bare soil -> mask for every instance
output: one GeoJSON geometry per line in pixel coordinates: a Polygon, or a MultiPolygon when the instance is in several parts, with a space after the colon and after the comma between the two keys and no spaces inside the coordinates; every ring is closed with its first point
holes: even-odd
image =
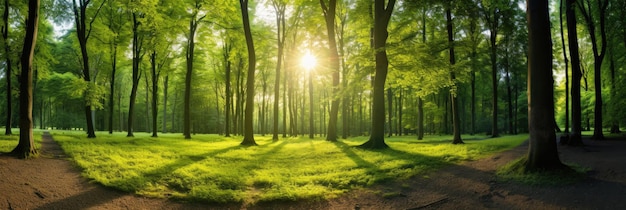
{"type": "Polygon", "coordinates": [[[66,158],[61,148],[55,143],[50,135],[44,134],[40,158],[34,159],[22,160],[7,156],[0,156],[0,209],[626,209],[626,138],[613,139],[602,141],[584,140],[585,147],[558,146],[562,162],[591,168],[587,179],[575,184],[564,186],[554,186],[534,187],[515,183],[500,181],[495,177],[495,169],[526,154],[528,145],[524,144],[513,149],[476,161],[471,161],[447,167],[422,176],[396,182],[383,184],[364,189],[354,190],[337,198],[319,201],[279,202],[248,204],[218,204],[184,203],[163,199],[146,198],[104,187],[81,177],[81,171],[66,158]]]}

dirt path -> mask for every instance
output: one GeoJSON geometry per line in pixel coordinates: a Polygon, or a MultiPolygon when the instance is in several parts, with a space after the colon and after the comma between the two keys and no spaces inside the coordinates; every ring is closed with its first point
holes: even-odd
{"type": "Polygon", "coordinates": [[[532,187],[509,183],[498,182],[494,175],[496,168],[525,154],[527,149],[526,145],[477,161],[473,161],[448,167],[421,177],[350,192],[338,198],[325,201],[263,203],[254,206],[194,204],[182,204],[166,200],[145,198],[109,189],[89,182],[80,176],[80,171],[69,162],[59,147],[47,132],[43,137],[42,150],[42,158],[30,160],[20,160],[5,156],[0,156],[0,209],[532,209],[626,209],[626,141],[622,140],[595,141],[585,140],[587,146],[582,148],[564,147],[559,146],[562,161],[591,168],[590,178],[583,182],[568,186],[552,187],[532,187]]]}

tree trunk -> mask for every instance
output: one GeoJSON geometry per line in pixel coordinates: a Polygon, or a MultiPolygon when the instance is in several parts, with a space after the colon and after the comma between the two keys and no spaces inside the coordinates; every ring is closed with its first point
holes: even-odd
{"type": "Polygon", "coordinates": [[[392,120],[393,116],[393,110],[392,106],[393,96],[393,92],[391,88],[388,88],[387,91],[387,108],[388,106],[387,114],[388,112],[387,118],[388,116],[387,122],[387,126],[388,132],[387,137],[391,137],[392,136],[393,128],[392,124],[393,124],[392,120]]]}
{"type": "Polygon", "coordinates": [[[277,47],[278,49],[274,88],[273,120],[272,137],[273,142],[278,140],[278,125],[279,117],[278,113],[279,109],[280,83],[283,54],[285,39],[285,7],[286,7],[284,3],[280,3],[277,1],[272,1],[274,8],[276,12],[277,36],[277,47]]]}
{"type": "Polygon", "coordinates": [[[423,105],[423,101],[421,97],[419,97],[418,100],[418,120],[417,125],[418,123],[417,135],[417,139],[419,140],[423,140],[424,134],[424,118],[423,105]]]}
{"type": "MultiPolygon", "coordinates": [[[[86,12],[89,2],[80,0],[78,5],[76,5],[76,1],[73,1],[73,6],[77,37],[79,42],[81,52],[83,69],[83,79],[88,83],[90,83],[90,73],[89,58],[87,48],[87,43],[91,29],[87,30],[86,22],[87,16],[86,12]]],[[[91,106],[88,101],[85,107],[85,112],[88,138],[96,138],[93,121],[93,117],[91,111],[91,106]]]]}
{"type": "Polygon", "coordinates": [[[231,44],[229,43],[230,39],[226,41],[223,48],[225,50],[223,51],[225,70],[225,108],[224,133],[225,137],[230,137],[230,122],[232,97],[231,90],[231,63],[230,58],[231,44]]]}
{"type": "Polygon", "coordinates": [[[528,158],[525,167],[526,171],[548,170],[561,169],[565,167],[559,159],[556,142],[556,135],[553,127],[554,113],[553,90],[552,67],[552,54],[550,31],[550,25],[548,11],[548,2],[541,0],[527,0],[527,5],[528,35],[529,39],[528,46],[528,90],[528,95],[530,139],[528,158]]]}
{"type": "Polygon", "coordinates": [[[389,0],[386,7],[384,0],[375,0],[374,7],[375,12],[374,27],[374,47],[376,62],[376,68],[374,82],[372,110],[372,117],[371,122],[372,126],[371,130],[372,130],[369,140],[360,146],[364,148],[378,149],[387,148],[388,146],[384,140],[384,123],[385,119],[384,98],[384,89],[388,68],[388,60],[385,47],[388,34],[387,27],[395,4],[395,0],[389,0]]]}
{"type": "Polygon", "coordinates": [[[163,89],[163,111],[162,128],[162,132],[165,133],[167,132],[167,107],[168,89],[169,77],[170,76],[166,75],[164,80],[163,89]]]}
{"type": "MultiPolygon", "coordinates": [[[[610,65],[611,87],[610,93],[611,97],[611,101],[613,101],[610,106],[611,108],[611,113],[618,113],[620,107],[617,104],[619,103],[619,99],[617,97],[617,92],[615,82],[615,63],[614,52],[613,48],[611,48],[610,55],[610,65]]],[[[610,133],[621,133],[619,125],[619,121],[618,117],[613,116],[612,118],[611,116],[611,126],[610,133]]]]}
{"type": "Polygon", "coordinates": [[[137,94],[138,85],[140,77],[139,66],[141,62],[141,49],[142,41],[140,40],[139,33],[138,29],[141,23],[137,19],[137,14],[133,12],[133,23],[132,58],[133,56],[132,65],[132,85],[129,104],[128,118],[127,127],[127,137],[134,137],[133,130],[134,113],[137,94]]]}
{"type": "Polygon", "coordinates": [[[581,135],[582,125],[581,100],[581,82],[582,74],[580,66],[577,32],[576,25],[577,27],[575,9],[576,0],[566,0],[566,12],[568,39],[569,51],[571,59],[572,79],[571,93],[572,113],[572,131],[570,136],[569,145],[582,145],[582,139],[581,135]]]}
{"type": "Polygon", "coordinates": [[[569,93],[568,95],[569,87],[569,77],[568,73],[569,69],[569,61],[567,55],[565,38],[564,34],[563,19],[563,1],[566,1],[564,0],[560,0],[559,3],[559,21],[561,40],[564,61],[565,67],[565,126],[564,131],[565,133],[569,133],[569,123],[570,118],[569,103],[569,93]]]}
{"type": "Polygon", "coordinates": [[[324,0],[320,0],[321,6],[323,11],[326,24],[327,34],[328,38],[329,52],[329,64],[332,71],[332,82],[331,106],[329,118],[326,140],[331,141],[337,141],[337,121],[339,105],[339,94],[340,74],[339,67],[340,69],[339,58],[337,48],[335,28],[336,10],[337,0],[329,0],[327,8],[324,0]]]}
{"type": "Polygon", "coordinates": [[[115,81],[116,72],[117,56],[117,44],[115,43],[111,44],[111,48],[112,54],[111,53],[112,62],[111,66],[112,68],[110,85],[109,106],[109,120],[108,124],[109,134],[113,134],[113,125],[114,105],[115,81]]]}
{"type": "Polygon", "coordinates": [[[241,8],[243,25],[244,25],[244,30],[248,52],[248,68],[246,86],[246,107],[245,111],[244,134],[244,138],[240,145],[257,145],[254,139],[253,124],[254,94],[255,96],[254,86],[256,59],[251,31],[248,14],[248,0],[240,0],[240,4],[241,8]]]}
{"type": "Polygon", "coordinates": [[[33,78],[33,68],[32,64],[37,37],[39,13],[39,0],[29,0],[28,7],[28,15],[26,19],[26,33],[25,33],[23,49],[20,61],[21,61],[22,71],[20,75],[20,109],[19,114],[20,134],[18,145],[10,153],[21,158],[27,158],[37,154],[37,150],[35,148],[33,134],[33,120],[32,116],[33,102],[33,78]]]}
{"type": "Polygon", "coordinates": [[[157,131],[158,131],[157,127],[158,109],[158,103],[157,105],[158,97],[158,78],[159,76],[157,72],[156,54],[157,53],[153,51],[151,56],[151,60],[152,88],[152,98],[151,102],[152,110],[152,137],[158,137],[157,131]]]}
{"type": "MultiPolygon", "coordinates": [[[[452,0],[449,0],[448,4],[446,8],[447,31],[449,48],[449,59],[451,68],[450,71],[450,78],[456,87],[456,79],[454,70],[456,61],[455,62],[454,41],[453,24],[451,14],[452,0]]],[[[461,133],[460,128],[460,121],[458,103],[456,91],[451,91],[450,96],[452,109],[453,127],[453,144],[463,144],[460,133],[461,133]]]]}
{"type": "Polygon", "coordinates": [[[5,54],[4,54],[6,62],[5,74],[6,82],[6,112],[5,131],[5,135],[12,135],[12,101],[13,97],[12,92],[12,69],[11,54],[12,54],[10,49],[8,36],[9,32],[9,11],[10,9],[9,4],[9,0],[5,0],[4,3],[3,21],[2,32],[3,42],[4,46],[5,54]]]}
{"type": "Polygon", "coordinates": [[[183,134],[185,139],[191,139],[191,118],[190,114],[191,104],[191,87],[193,72],[194,55],[195,47],[195,34],[198,24],[197,15],[198,11],[195,9],[194,13],[189,22],[189,33],[187,39],[186,62],[185,88],[184,100],[183,123],[183,134]]]}
{"type": "Polygon", "coordinates": [[[315,127],[314,124],[314,103],[313,90],[312,77],[310,74],[311,72],[309,71],[308,79],[309,97],[309,103],[310,107],[309,112],[309,138],[312,139],[314,138],[315,127]]]}

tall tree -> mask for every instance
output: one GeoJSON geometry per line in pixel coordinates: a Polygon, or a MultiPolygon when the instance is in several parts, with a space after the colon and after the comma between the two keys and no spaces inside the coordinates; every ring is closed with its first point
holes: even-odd
{"type": "Polygon", "coordinates": [[[376,63],[373,91],[372,112],[372,120],[371,118],[372,130],[369,140],[360,146],[366,148],[377,149],[389,147],[384,140],[385,105],[384,104],[384,89],[389,63],[385,47],[386,47],[386,41],[389,34],[387,29],[395,3],[395,0],[389,0],[385,6],[385,0],[375,0],[374,5],[374,28],[373,32],[374,36],[374,48],[376,63]]]}
{"type": "Polygon", "coordinates": [[[279,109],[280,84],[281,80],[280,81],[282,63],[285,40],[286,24],[285,18],[286,2],[279,0],[272,0],[272,5],[274,9],[276,14],[277,36],[277,51],[278,49],[276,68],[274,88],[274,93],[273,116],[273,121],[272,140],[277,141],[278,139],[278,123],[279,117],[278,113],[279,109]]]}
{"type": "Polygon", "coordinates": [[[200,15],[200,10],[202,7],[202,2],[199,0],[195,0],[193,7],[191,10],[191,14],[189,22],[189,30],[187,35],[186,64],[185,86],[184,105],[184,111],[183,134],[186,140],[191,138],[191,118],[190,114],[191,104],[191,82],[193,74],[193,70],[195,49],[195,37],[199,24],[207,15],[200,15]]]}
{"type": "MultiPolygon", "coordinates": [[[[73,11],[75,23],[77,37],[79,42],[82,58],[82,64],[83,78],[87,83],[91,82],[90,72],[89,57],[87,47],[88,40],[92,31],[93,27],[92,28],[93,23],[96,19],[101,8],[104,6],[105,0],[96,8],[96,11],[92,17],[88,17],[87,10],[92,0],[72,0],[73,11]]],[[[85,108],[85,113],[87,124],[87,132],[88,138],[94,138],[96,137],[95,133],[91,102],[87,101],[85,108]]]]}
{"type": "Polygon", "coordinates": [[[111,75],[109,91],[109,101],[108,126],[109,134],[113,134],[113,122],[115,98],[115,92],[116,78],[118,58],[118,46],[122,43],[121,36],[122,30],[127,20],[127,17],[121,13],[120,6],[115,4],[115,1],[107,1],[104,13],[103,14],[104,24],[108,29],[111,33],[108,40],[104,41],[109,47],[111,63],[111,75]]]}
{"type": "Polygon", "coordinates": [[[528,157],[525,168],[528,171],[559,169],[565,167],[561,162],[559,158],[556,143],[556,134],[553,126],[554,120],[553,86],[552,69],[552,44],[550,30],[550,24],[548,12],[548,1],[540,0],[527,0],[528,40],[528,103],[530,138],[528,157]]]}
{"type": "Polygon", "coordinates": [[[33,104],[33,60],[37,37],[39,17],[39,0],[29,0],[28,7],[28,15],[26,19],[26,34],[25,34],[22,54],[20,59],[22,67],[20,77],[20,105],[19,118],[20,135],[18,145],[13,149],[11,153],[21,158],[26,158],[37,154],[37,152],[34,144],[33,131],[33,120],[32,116],[33,104]]]}
{"type": "Polygon", "coordinates": [[[594,6],[590,0],[582,0],[578,2],[578,6],[584,19],[590,36],[594,60],[594,84],[595,88],[594,117],[594,126],[593,139],[599,140],[604,139],[603,131],[602,112],[602,96],[601,69],[603,60],[606,54],[607,44],[607,39],[605,26],[606,18],[606,11],[609,4],[608,0],[597,0],[597,13],[593,10],[594,6]],[[599,31],[596,31],[596,21],[594,17],[596,13],[598,16],[600,26],[599,31]],[[600,32],[600,45],[598,42],[596,33],[600,32]]]}
{"type": "MultiPolygon", "coordinates": [[[[446,4],[446,20],[448,41],[449,49],[450,73],[450,78],[453,84],[456,86],[455,63],[456,65],[454,46],[454,36],[452,15],[451,12],[453,4],[452,0],[448,0],[446,4]]],[[[459,109],[456,90],[452,90],[450,93],[451,104],[452,108],[453,128],[453,144],[462,144],[464,143],[461,138],[460,124],[459,109]]],[[[454,89],[457,87],[453,87],[454,89]]]]}
{"type": "MultiPolygon", "coordinates": [[[[326,4],[325,0],[319,0],[323,11],[327,30],[329,54],[328,61],[330,64],[330,68],[332,72],[332,85],[331,106],[328,126],[326,140],[331,141],[337,141],[337,121],[339,106],[339,93],[340,73],[339,69],[340,67],[338,49],[337,50],[336,34],[335,30],[336,26],[336,14],[337,0],[329,0],[326,4]]],[[[386,31],[386,26],[384,30],[386,31]]]]}
{"type": "Polygon", "coordinates": [[[253,116],[255,88],[254,83],[255,76],[256,58],[250,24],[249,20],[248,7],[248,0],[240,0],[240,4],[242,16],[242,19],[248,54],[248,68],[246,86],[245,116],[244,123],[244,138],[240,145],[257,145],[254,139],[253,124],[253,116]]]}
{"type": "Polygon", "coordinates": [[[490,1],[482,2],[482,6],[484,18],[487,26],[489,30],[490,36],[489,42],[490,46],[491,74],[492,80],[492,131],[491,136],[495,137],[499,136],[498,125],[498,81],[497,74],[498,76],[497,61],[497,38],[501,23],[500,19],[502,12],[501,14],[500,0],[494,0],[490,1]]]}
{"type": "Polygon", "coordinates": [[[134,115],[136,100],[138,85],[141,75],[139,69],[141,61],[145,53],[142,52],[143,44],[143,36],[140,27],[142,25],[141,20],[144,14],[139,14],[138,10],[137,11],[132,12],[132,32],[133,36],[132,41],[132,86],[130,95],[128,115],[127,124],[127,137],[133,137],[133,127],[134,115]]]}
{"type": "Polygon", "coordinates": [[[3,21],[2,30],[2,35],[5,55],[5,67],[6,89],[6,112],[5,131],[5,135],[12,135],[12,97],[13,99],[12,92],[12,68],[11,55],[12,55],[9,42],[9,27],[10,29],[9,20],[9,15],[10,9],[9,0],[5,0],[4,3],[3,21]]]}
{"type": "Polygon", "coordinates": [[[568,92],[569,88],[569,61],[567,55],[565,38],[564,34],[563,17],[563,1],[566,1],[564,0],[560,0],[559,3],[559,22],[562,48],[563,56],[565,67],[564,71],[565,73],[565,124],[564,133],[569,133],[569,123],[570,118],[569,105],[569,96],[568,92]]]}
{"type": "Polygon", "coordinates": [[[582,143],[581,135],[582,125],[581,102],[581,83],[582,73],[580,63],[579,49],[578,45],[577,26],[575,11],[576,0],[566,0],[566,16],[569,51],[571,60],[572,82],[571,86],[572,120],[572,126],[569,144],[572,145],[581,145],[582,143]]]}

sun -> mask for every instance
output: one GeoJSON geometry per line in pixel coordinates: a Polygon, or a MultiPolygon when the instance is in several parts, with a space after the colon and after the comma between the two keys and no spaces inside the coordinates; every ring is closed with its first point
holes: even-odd
{"type": "Polygon", "coordinates": [[[301,60],[300,65],[308,71],[314,69],[317,63],[317,61],[316,57],[312,55],[308,50],[301,58],[301,60]]]}

